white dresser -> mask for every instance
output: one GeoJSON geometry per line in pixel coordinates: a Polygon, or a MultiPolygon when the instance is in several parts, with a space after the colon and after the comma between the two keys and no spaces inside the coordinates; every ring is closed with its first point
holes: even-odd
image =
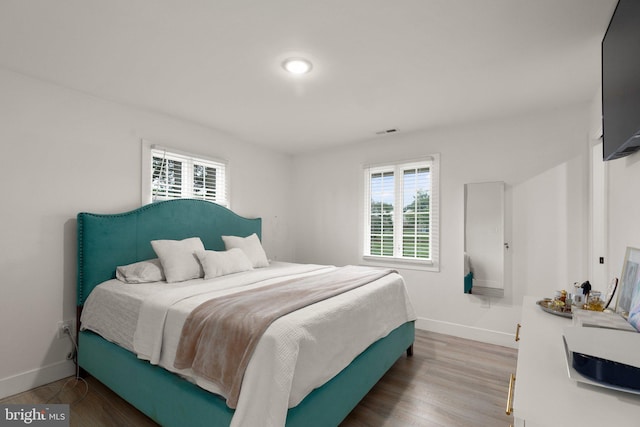
{"type": "Polygon", "coordinates": [[[640,395],[613,391],[604,388],[576,382],[568,377],[565,353],[562,337],[563,328],[572,325],[572,320],[544,312],[536,305],[536,301],[542,298],[525,297],[523,303],[518,357],[513,408],[515,427],[575,427],[640,426],[640,395]]]}

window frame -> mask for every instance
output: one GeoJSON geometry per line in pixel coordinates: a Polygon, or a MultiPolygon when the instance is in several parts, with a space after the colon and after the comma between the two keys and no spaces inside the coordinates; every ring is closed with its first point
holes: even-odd
{"type": "Polygon", "coordinates": [[[376,265],[395,266],[412,269],[435,271],[439,271],[439,250],[440,232],[439,219],[440,201],[439,186],[440,162],[439,153],[409,160],[367,165],[364,166],[364,186],[363,225],[362,229],[363,233],[361,253],[365,263],[376,265]],[[402,207],[404,194],[403,183],[405,170],[415,169],[429,167],[431,184],[429,202],[429,259],[424,259],[402,256],[403,228],[403,211],[397,212],[396,206],[402,207]],[[394,172],[394,208],[393,217],[394,231],[393,235],[394,255],[374,255],[370,254],[371,244],[371,178],[373,174],[382,172],[394,172]]]}
{"type": "Polygon", "coordinates": [[[185,198],[204,200],[219,204],[230,209],[229,184],[229,166],[227,161],[220,159],[189,153],[155,144],[142,139],[142,184],[141,197],[143,205],[158,201],[185,198]],[[183,167],[186,166],[182,179],[180,193],[180,197],[167,197],[154,200],[152,179],[153,181],[153,157],[161,152],[168,159],[176,160],[182,162],[183,167]],[[216,198],[198,196],[194,194],[193,184],[194,178],[195,165],[214,167],[217,169],[216,183],[222,181],[221,188],[216,187],[216,198]],[[222,193],[218,193],[221,189],[222,193]]]}

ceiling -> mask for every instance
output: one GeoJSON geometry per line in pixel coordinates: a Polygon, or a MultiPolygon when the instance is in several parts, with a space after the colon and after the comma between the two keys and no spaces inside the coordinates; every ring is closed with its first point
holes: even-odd
{"type": "Polygon", "coordinates": [[[0,5],[0,67],[117,102],[174,116],[226,132],[236,138],[292,154],[379,137],[375,132],[395,128],[404,133],[587,101],[594,97],[600,76],[600,42],[617,0],[148,0],[1,0],[0,5]],[[280,66],[283,58],[301,55],[313,61],[313,72],[297,78],[286,74],[280,66]]]}

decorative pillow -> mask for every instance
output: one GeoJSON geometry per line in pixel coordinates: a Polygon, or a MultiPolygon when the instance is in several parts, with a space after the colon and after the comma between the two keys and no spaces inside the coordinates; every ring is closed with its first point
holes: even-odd
{"type": "Polygon", "coordinates": [[[242,249],[251,262],[254,268],[267,267],[269,264],[266,254],[256,233],[244,238],[236,236],[222,236],[225,246],[227,250],[235,248],[242,249]]]}
{"type": "Polygon", "coordinates": [[[204,276],[203,270],[194,252],[206,250],[203,244],[199,237],[195,237],[182,240],[155,240],[150,242],[159,259],[168,283],[178,282],[196,278],[200,278],[204,276]]]}
{"type": "Polygon", "coordinates": [[[126,283],[143,283],[163,281],[166,279],[159,259],[155,258],[123,266],[118,266],[116,269],[116,277],[117,279],[126,283]]]}
{"type": "Polygon", "coordinates": [[[227,251],[197,251],[196,254],[204,270],[204,279],[210,279],[229,274],[251,270],[253,269],[251,261],[241,249],[234,248],[227,251]]]}

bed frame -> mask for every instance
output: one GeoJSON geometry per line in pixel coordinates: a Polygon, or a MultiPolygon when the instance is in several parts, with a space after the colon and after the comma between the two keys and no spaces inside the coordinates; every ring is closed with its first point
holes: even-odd
{"type": "MultiPolygon", "coordinates": [[[[77,293],[78,323],[83,304],[92,289],[100,283],[115,277],[115,267],[155,257],[150,241],[157,239],[181,239],[199,236],[208,250],[225,250],[221,235],[247,236],[255,232],[261,238],[261,219],[246,219],[217,204],[198,200],[184,199],[154,203],[126,213],[108,215],[81,213],[77,215],[78,237],[78,274],[77,293]]],[[[78,364],[80,368],[92,375],[138,409],[163,426],[229,426],[234,410],[228,408],[223,399],[162,368],[139,359],[132,353],[88,331],[79,332],[78,364]]],[[[322,427],[338,425],[405,351],[410,355],[414,338],[414,322],[408,322],[395,329],[387,336],[374,343],[333,379],[311,393],[297,406],[288,410],[286,426],[322,427]]]]}

